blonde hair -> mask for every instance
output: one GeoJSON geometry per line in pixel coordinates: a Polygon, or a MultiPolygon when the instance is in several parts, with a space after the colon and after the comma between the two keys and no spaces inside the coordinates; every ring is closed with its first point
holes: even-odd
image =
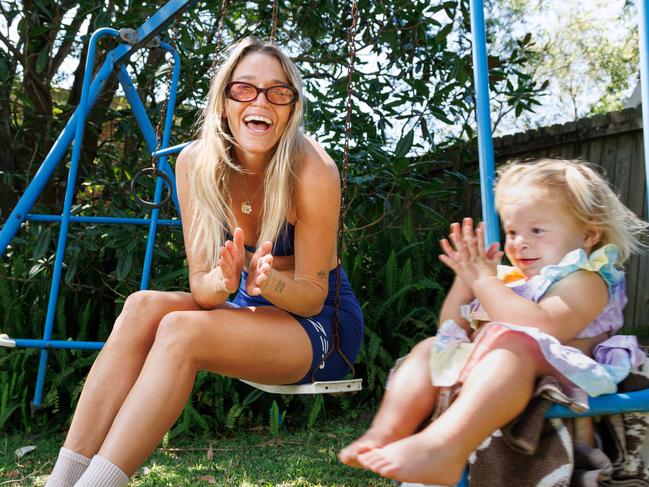
{"type": "Polygon", "coordinates": [[[193,230],[196,237],[193,242],[193,252],[204,251],[209,266],[215,267],[218,260],[218,249],[224,244],[226,233],[236,226],[236,218],[231,209],[230,186],[234,172],[244,173],[244,169],[235,162],[232,149],[237,143],[232,136],[227,121],[223,116],[225,112],[225,88],[238,64],[245,56],[255,53],[272,56],[279,61],[289,82],[298,92],[298,101],[293,106],[285,129],[265,169],[264,186],[264,198],[261,227],[256,243],[268,240],[274,242],[284,225],[291,205],[294,188],[296,164],[304,142],[303,129],[303,119],[304,101],[302,93],[302,81],[298,69],[290,58],[274,44],[251,37],[246,37],[226,51],[225,60],[212,78],[207,102],[202,115],[199,140],[196,146],[197,155],[190,174],[190,186],[194,199],[193,230]]]}
{"type": "Polygon", "coordinates": [[[643,241],[648,235],[649,224],[643,221],[622,203],[604,178],[587,162],[578,160],[548,159],[544,158],[539,160],[510,162],[499,169],[495,190],[496,209],[500,212],[504,205],[511,201],[507,194],[509,188],[522,185],[550,190],[564,201],[568,210],[578,221],[601,231],[602,235],[594,249],[610,243],[614,244],[618,247],[620,267],[634,253],[647,248],[643,241]]]}

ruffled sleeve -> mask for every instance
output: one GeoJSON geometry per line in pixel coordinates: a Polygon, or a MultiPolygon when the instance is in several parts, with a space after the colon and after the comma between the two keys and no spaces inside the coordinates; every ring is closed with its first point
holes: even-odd
{"type": "Polygon", "coordinates": [[[579,270],[584,270],[596,272],[601,276],[607,285],[609,292],[609,296],[613,296],[617,295],[617,288],[624,283],[624,273],[619,269],[615,267],[618,257],[618,251],[616,245],[612,244],[608,244],[594,251],[588,256],[583,249],[576,249],[570,252],[556,265],[549,265],[543,268],[538,276],[534,278],[540,280],[539,284],[535,287],[533,300],[538,301],[547,291],[552,285],[568,275],[579,270]]]}

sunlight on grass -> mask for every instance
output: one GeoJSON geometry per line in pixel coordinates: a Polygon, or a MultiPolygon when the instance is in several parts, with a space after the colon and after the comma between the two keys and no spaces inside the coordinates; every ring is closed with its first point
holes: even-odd
{"type": "MultiPolygon", "coordinates": [[[[214,433],[191,438],[186,436],[170,440],[156,450],[132,478],[128,486],[141,487],[226,486],[249,487],[326,487],[391,486],[391,482],[365,471],[350,468],[339,463],[336,456],[339,449],[357,437],[367,425],[363,423],[354,425],[353,418],[342,418],[335,421],[323,422],[318,428],[291,431],[281,430],[277,436],[271,436],[267,428],[228,433],[227,437],[214,433]]],[[[0,436],[0,485],[15,486],[44,486],[64,436],[47,435],[32,437],[28,441],[20,435],[0,436]],[[15,450],[28,443],[38,448],[18,460],[14,454],[15,450]]]]}

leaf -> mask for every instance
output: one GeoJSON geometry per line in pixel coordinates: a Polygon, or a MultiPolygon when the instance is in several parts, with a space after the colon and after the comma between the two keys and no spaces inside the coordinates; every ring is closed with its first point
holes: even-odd
{"type": "Polygon", "coordinates": [[[123,281],[128,274],[131,269],[133,262],[133,253],[129,252],[125,253],[119,258],[116,270],[116,275],[119,280],[123,281]]]}
{"type": "Polygon", "coordinates": [[[47,49],[42,49],[37,58],[35,69],[38,74],[42,74],[47,66],[49,62],[49,53],[47,49]]]}
{"type": "Polygon", "coordinates": [[[409,130],[406,135],[401,138],[397,144],[394,154],[394,157],[399,158],[404,157],[410,150],[413,144],[414,140],[414,134],[413,130],[409,130]]]}
{"type": "Polygon", "coordinates": [[[217,482],[215,477],[210,475],[203,475],[198,478],[198,480],[204,481],[210,484],[216,484],[217,482]]]}
{"type": "Polygon", "coordinates": [[[51,239],[51,227],[48,226],[45,230],[41,231],[38,237],[33,253],[33,259],[39,259],[44,256],[48,249],[51,239]]]}
{"type": "Polygon", "coordinates": [[[33,451],[38,447],[34,446],[29,445],[31,446],[24,446],[19,448],[15,450],[15,454],[17,458],[18,459],[22,458],[25,455],[33,451]]]}

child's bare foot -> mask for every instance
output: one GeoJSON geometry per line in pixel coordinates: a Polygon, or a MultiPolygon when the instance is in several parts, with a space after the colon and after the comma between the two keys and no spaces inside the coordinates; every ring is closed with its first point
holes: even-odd
{"type": "Polygon", "coordinates": [[[357,460],[362,467],[372,471],[384,477],[405,482],[413,482],[429,484],[454,485],[459,481],[465,466],[466,458],[455,454],[455,449],[450,445],[439,444],[431,439],[424,431],[379,448],[375,448],[358,454],[357,460]]]}
{"type": "Polygon", "coordinates": [[[387,433],[385,429],[371,428],[363,434],[363,435],[339,452],[338,457],[341,462],[349,466],[357,468],[364,468],[358,461],[358,455],[369,451],[373,449],[380,448],[403,437],[387,433]]]}

